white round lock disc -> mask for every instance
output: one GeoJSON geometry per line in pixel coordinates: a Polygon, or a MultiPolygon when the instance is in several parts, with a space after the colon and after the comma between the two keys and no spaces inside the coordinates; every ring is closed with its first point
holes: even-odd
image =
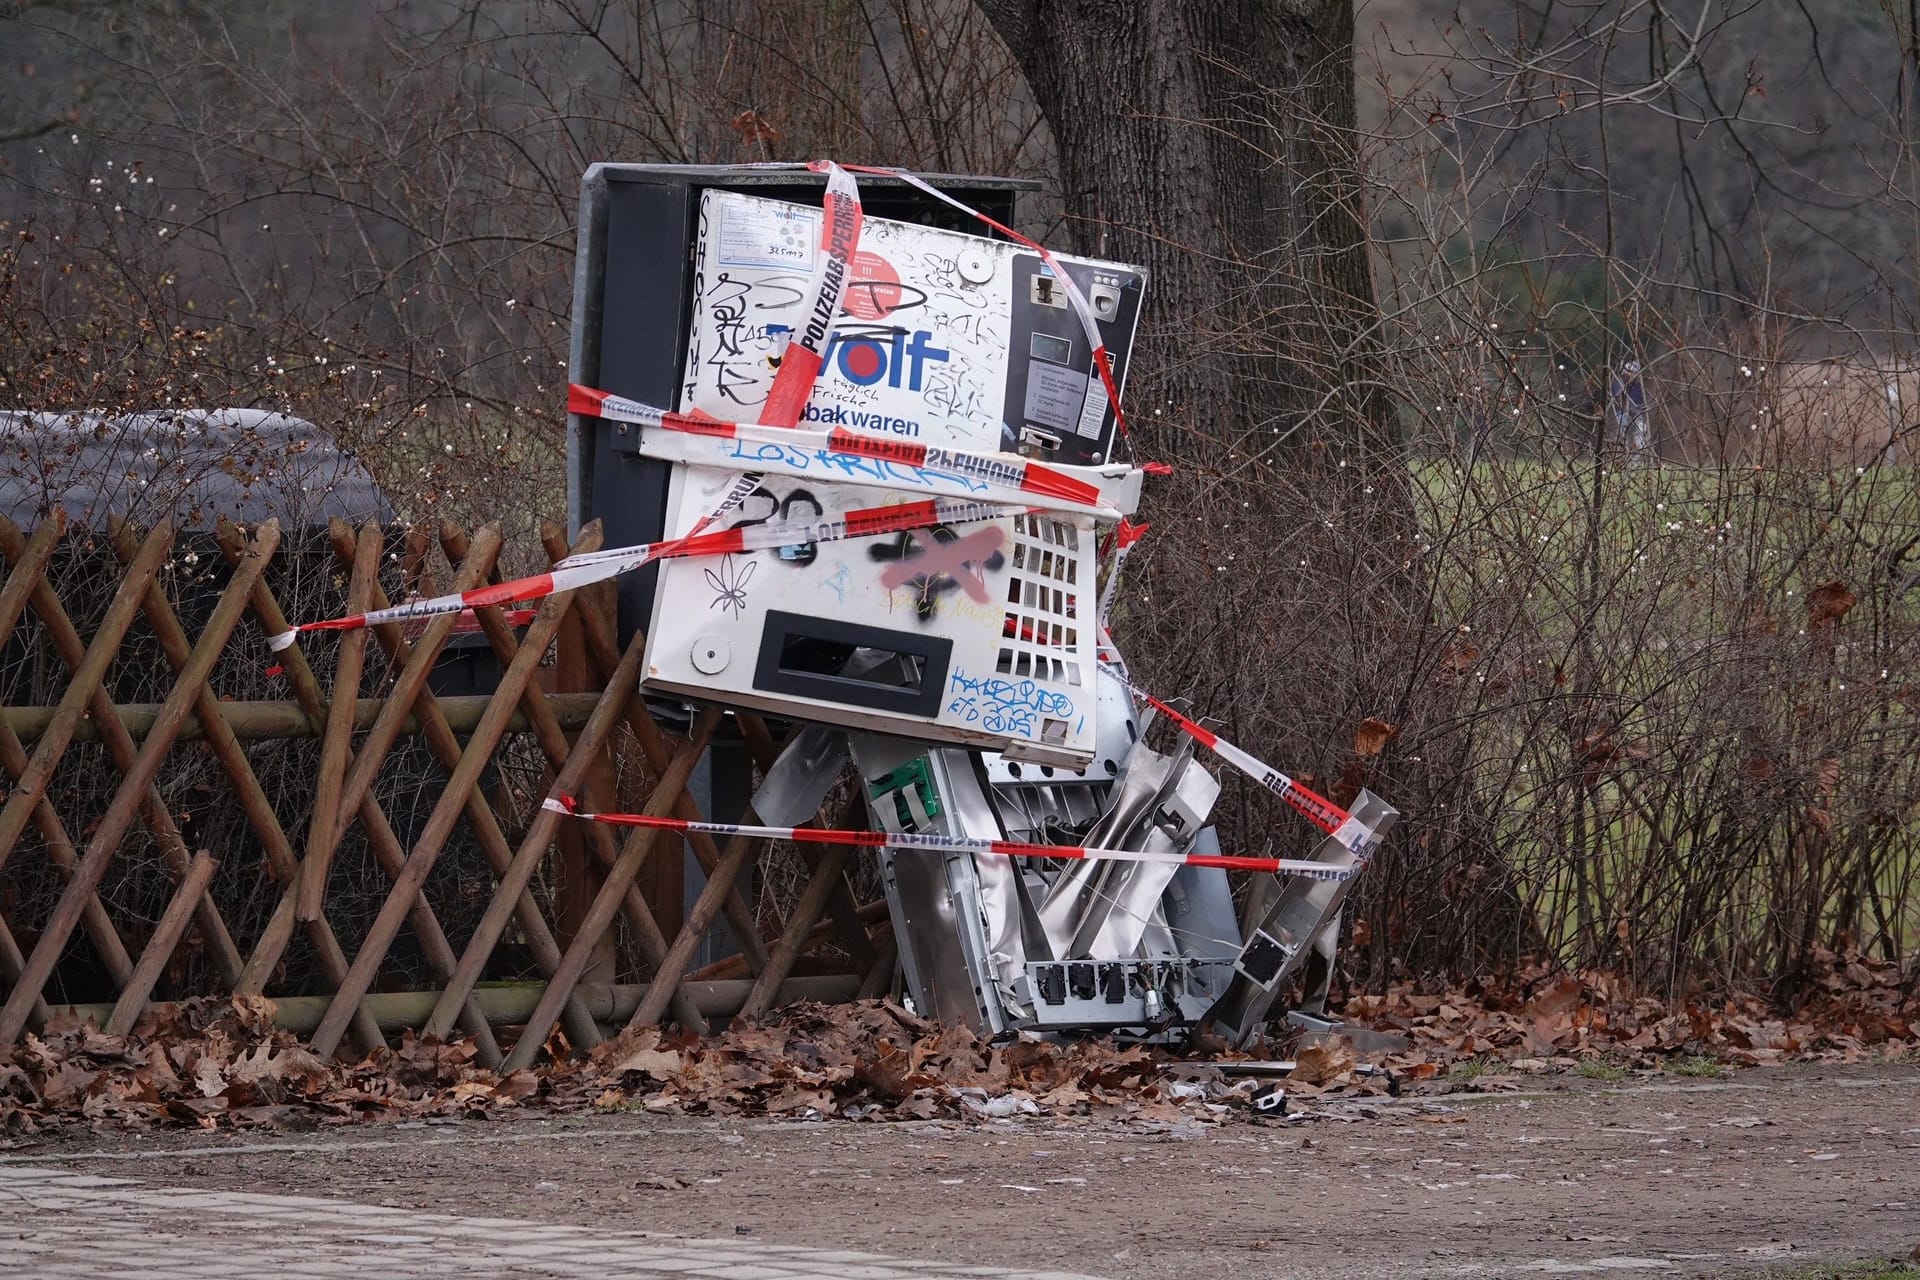
{"type": "Polygon", "coordinates": [[[956,268],[961,279],[970,284],[979,285],[990,281],[994,270],[994,254],[976,247],[961,250],[956,259],[956,268]]]}
{"type": "Polygon", "coordinates": [[[717,674],[728,665],[731,655],[730,643],[724,638],[716,635],[698,638],[691,647],[690,658],[693,667],[702,674],[711,675],[717,674]]]}

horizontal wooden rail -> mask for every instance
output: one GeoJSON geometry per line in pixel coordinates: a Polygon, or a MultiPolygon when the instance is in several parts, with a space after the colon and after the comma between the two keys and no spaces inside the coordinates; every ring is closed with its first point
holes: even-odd
{"type": "MultiPolygon", "coordinates": [[[[319,733],[297,702],[289,701],[226,701],[218,704],[222,717],[241,741],[317,738],[319,733]]],[[[38,706],[0,707],[0,719],[26,746],[36,742],[53,718],[58,708],[38,706]]],[[[453,732],[470,733],[478,724],[491,698],[483,694],[436,698],[453,732]]],[[[600,695],[593,693],[544,695],[562,729],[572,731],[583,727],[600,695]]],[[[158,717],[162,704],[116,704],[116,716],[134,742],[142,741],[158,717]]],[[[362,698],[355,701],[355,732],[369,730],[387,703],[383,698],[362,698]]],[[[175,741],[203,741],[206,730],[197,720],[184,725],[175,736],[175,741]]],[[[100,733],[90,718],[77,726],[71,741],[99,741],[100,733]]],[[[425,732],[416,713],[407,715],[399,731],[406,736],[425,732]]],[[[516,710],[508,724],[508,732],[526,732],[528,725],[524,712],[516,710]]]]}
{"type": "MultiPolygon", "coordinates": [[[[474,988],[471,996],[491,1025],[522,1025],[534,1011],[546,985],[542,983],[515,983],[474,988]]],[[[362,999],[384,1033],[419,1029],[442,994],[435,989],[414,992],[372,993],[362,999]]],[[[619,1025],[630,1019],[646,997],[651,984],[582,984],[573,989],[597,1023],[619,1025]]],[[[728,1018],[739,1011],[755,983],[744,979],[706,981],[686,980],[681,985],[706,1018],[728,1018]]],[[[862,981],[859,975],[840,974],[791,977],[780,987],[779,1004],[803,1000],[842,1002],[853,998],[862,981]]],[[[276,997],[275,1026],[304,1036],[317,1027],[331,999],[326,996],[276,997]]],[[[74,1017],[96,1025],[105,1025],[114,1009],[110,1004],[49,1005],[52,1018],[74,1017]]],[[[155,1004],[152,1009],[163,1012],[168,1006],[155,1004]]]]}

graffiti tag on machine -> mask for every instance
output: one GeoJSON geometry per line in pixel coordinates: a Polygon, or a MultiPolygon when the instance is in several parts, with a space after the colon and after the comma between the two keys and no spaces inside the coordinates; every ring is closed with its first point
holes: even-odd
{"type": "Polygon", "coordinates": [[[1071,720],[1074,715],[1074,702],[1068,695],[1041,687],[1030,679],[1015,680],[996,676],[976,677],[957,669],[950,674],[949,689],[953,694],[946,711],[968,725],[976,725],[988,732],[1035,736],[1037,726],[1041,720],[1071,720]]]}
{"type": "Polygon", "coordinates": [[[984,493],[991,487],[985,482],[954,472],[821,449],[809,449],[777,442],[750,442],[736,439],[726,459],[747,464],[743,469],[755,469],[755,464],[858,481],[862,478],[884,484],[898,483],[923,489],[954,488],[971,493],[984,493]]]}
{"type": "MultiPolygon", "coordinates": [[[[763,485],[754,489],[742,502],[742,510],[747,513],[733,523],[732,528],[741,529],[766,524],[777,517],[782,524],[809,518],[818,520],[824,513],[824,508],[812,492],[805,489],[795,489],[783,498],[772,489],[763,485]],[[765,511],[755,514],[756,510],[763,507],[765,511]]],[[[796,567],[802,567],[813,562],[817,554],[817,544],[808,542],[776,549],[777,558],[796,567]]]]}
{"type": "Polygon", "coordinates": [[[705,578],[717,593],[708,607],[722,609],[723,613],[730,610],[736,618],[743,615],[747,605],[746,587],[757,567],[757,562],[752,560],[737,561],[732,554],[723,555],[718,572],[711,568],[704,570],[705,578]]]}
{"type": "Polygon", "coordinates": [[[805,279],[786,276],[739,279],[723,271],[705,288],[702,297],[708,316],[704,331],[712,349],[701,351],[700,334],[695,335],[689,370],[710,369],[714,393],[734,404],[752,406],[764,402],[766,391],[764,384],[791,331],[790,326],[759,322],[749,313],[775,311],[801,301],[805,279]]]}
{"type": "Polygon", "coordinates": [[[907,531],[888,541],[871,546],[868,553],[873,560],[894,562],[881,575],[881,583],[890,593],[904,586],[914,591],[913,608],[923,622],[933,617],[939,596],[958,588],[976,602],[985,603],[990,597],[981,572],[999,570],[1006,562],[999,549],[1007,537],[1004,529],[996,524],[961,537],[945,526],[907,531]]]}
{"type": "Polygon", "coordinates": [[[812,395],[799,411],[807,423],[975,449],[1001,448],[1004,428],[1001,409],[1011,338],[1005,308],[994,305],[1006,286],[1003,279],[988,285],[1000,256],[969,266],[951,248],[927,249],[927,229],[871,219],[861,229],[859,246],[845,265],[835,256],[824,270],[845,272],[838,310],[830,325],[804,309],[820,258],[821,212],[716,190],[703,196],[687,362],[678,407],[705,411],[727,419],[751,420],[764,405],[791,348],[816,354],[821,365],[812,395]]]}

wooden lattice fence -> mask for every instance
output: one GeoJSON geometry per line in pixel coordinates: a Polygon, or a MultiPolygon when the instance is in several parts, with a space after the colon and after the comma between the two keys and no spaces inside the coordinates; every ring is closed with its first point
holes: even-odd
{"type": "MultiPolygon", "coordinates": [[[[54,1018],[83,1016],[125,1033],[156,1000],[211,994],[263,993],[323,1053],[372,1047],[399,1029],[472,1037],[486,1065],[525,1066],[546,1046],[591,1047],[617,1026],[671,1021],[701,1031],[717,1016],[759,1016],[785,1000],[875,994],[891,980],[894,954],[882,903],[855,900],[853,850],[688,836],[699,892],[688,901],[679,835],[580,823],[539,807],[548,794],[577,794],[592,806],[703,818],[690,777],[719,734],[733,744],[724,756],[766,769],[777,750],[776,731],[756,715],[698,707],[665,722],[638,692],[644,637],[618,645],[609,592],[560,593],[517,613],[494,608],[307,639],[277,655],[264,642],[296,615],[375,609],[408,592],[466,589],[501,579],[498,528],[391,531],[336,523],[295,539],[270,522],[250,529],[69,531],[52,518],[28,534],[0,519],[8,575],[0,592],[0,763],[9,781],[0,818],[0,1050],[54,1018]],[[484,692],[442,693],[451,640],[461,661],[491,664],[484,692]],[[694,968],[720,920],[736,954],[694,968]]],[[[597,525],[570,546],[549,528],[535,563],[598,547],[597,525]]]]}

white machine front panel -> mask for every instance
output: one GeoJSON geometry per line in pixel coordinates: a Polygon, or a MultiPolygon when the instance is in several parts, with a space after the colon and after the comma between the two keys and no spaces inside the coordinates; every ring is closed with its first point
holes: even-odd
{"type": "MultiPolygon", "coordinates": [[[[1035,253],[1012,243],[870,217],[864,221],[846,295],[801,425],[857,429],[936,446],[1012,452],[1024,441],[1043,458],[1080,464],[1109,462],[1113,423],[1103,385],[1093,371],[1090,344],[1051,273],[1035,253]]],[[[731,192],[709,191],[702,196],[690,344],[679,406],[729,420],[757,421],[789,336],[800,323],[807,289],[820,252],[820,210],[731,192]]],[[[1145,278],[1136,268],[1065,256],[1060,260],[1090,299],[1110,349],[1126,351],[1145,278]]]]}
{"type": "MultiPolygon", "coordinates": [[[[663,562],[647,651],[647,687],[911,737],[993,747],[1015,758],[1075,767],[1090,760],[1094,741],[1094,535],[1090,521],[1022,514],[1007,519],[728,556],[663,562]],[[903,655],[890,669],[859,677],[860,662],[888,652],[903,655]]],[[[720,522],[721,527],[811,518],[923,498],[922,494],[767,475],[759,489],[720,522]]],[[[665,532],[681,535],[718,504],[740,473],[722,468],[676,465],[665,532]]]]}

